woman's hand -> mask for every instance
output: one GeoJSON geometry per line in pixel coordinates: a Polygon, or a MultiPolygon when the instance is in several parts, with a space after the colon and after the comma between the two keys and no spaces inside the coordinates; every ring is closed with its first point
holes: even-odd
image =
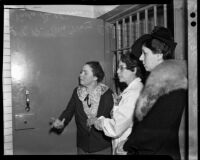
{"type": "Polygon", "coordinates": [[[52,117],[53,122],[51,126],[52,128],[61,129],[64,127],[65,117],[61,122],[61,120],[53,118],[52,117]]]}
{"type": "Polygon", "coordinates": [[[90,117],[92,118],[88,118],[87,121],[87,126],[91,127],[93,124],[94,126],[94,124],[97,119],[97,117],[90,117]]]}
{"type": "Polygon", "coordinates": [[[97,119],[94,123],[95,128],[98,130],[102,130],[102,119],[97,119]]]}

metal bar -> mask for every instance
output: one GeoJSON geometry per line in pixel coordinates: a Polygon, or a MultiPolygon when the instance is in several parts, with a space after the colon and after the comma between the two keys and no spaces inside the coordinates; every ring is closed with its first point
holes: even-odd
{"type": "Polygon", "coordinates": [[[111,49],[116,49],[117,45],[116,43],[117,41],[116,41],[116,24],[112,24],[112,38],[110,39],[111,49]],[[114,40],[114,44],[112,40],[114,40]],[[111,39],[113,39],[111,40],[111,39]]]}
{"type": "MultiPolygon", "coordinates": [[[[138,19],[134,18],[133,25],[132,29],[133,27],[133,42],[135,42],[137,34],[136,32],[137,24],[137,20],[138,19]]],[[[134,17],[136,16],[135,14],[134,17]]]]}
{"type": "Polygon", "coordinates": [[[119,23],[120,22],[116,21],[116,48],[119,49],[119,36],[120,38],[119,33],[119,23]]]}
{"type": "Polygon", "coordinates": [[[125,38],[126,34],[125,36],[126,29],[125,24],[125,18],[123,18],[122,21],[122,48],[125,47],[126,41],[125,43],[126,38],[125,40],[126,36],[125,38]]]}
{"type": "Polygon", "coordinates": [[[137,15],[137,19],[136,28],[136,39],[139,38],[140,34],[140,13],[138,11],[137,15]]]}
{"type": "Polygon", "coordinates": [[[148,33],[148,9],[145,9],[145,33],[148,33]]]}
{"type": "Polygon", "coordinates": [[[164,4],[163,6],[164,10],[163,8],[164,12],[164,27],[167,27],[167,4],[164,4]]]}
{"type": "Polygon", "coordinates": [[[155,4],[154,9],[154,26],[157,26],[157,6],[155,4]]]}
{"type": "Polygon", "coordinates": [[[121,49],[119,48],[123,48],[121,46],[121,37],[122,39],[121,34],[121,27],[119,23],[119,21],[116,22],[117,28],[117,48],[116,52],[117,50],[116,55],[116,64],[118,64],[120,60],[120,51],[121,49]]]}
{"type": "Polygon", "coordinates": [[[199,94],[198,87],[198,47],[197,43],[198,39],[197,16],[198,11],[197,4],[197,0],[187,0],[187,12],[188,10],[187,17],[187,31],[186,35],[187,39],[187,52],[188,72],[188,108],[187,106],[188,114],[188,128],[187,133],[188,137],[187,141],[188,147],[187,145],[188,153],[188,157],[186,157],[186,159],[193,160],[198,160],[199,155],[198,153],[199,147],[198,143],[199,144],[198,140],[199,138],[198,134],[199,132],[198,128],[199,120],[198,122],[199,116],[198,112],[199,110],[199,106],[198,99],[199,101],[198,94],[199,94]],[[195,27],[191,25],[191,22],[196,22],[196,26],[195,27]],[[196,17],[191,17],[190,13],[195,13],[196,17]]]}
{"type": "Polygon", "coordinates": [[[133,37],[132,26],[132,16],[129,16],[129,46],[130,48],[133,42],[132,39],[133,41],[133,37]]]}
{"type": "MultiPolygon", "coordinates": [[[[115,16],[108,19],[106,20],[109,21],[109,23],[115,23],[115,21],[117,21],[121,20],[121,19],[131,15],[137,14],[137,12],[140,12],[146,9],[152,8],[155,4],[149,4],[146,6],[142,6],[141,8],[137,9],[130,13],[120,17],[120,18],[115,19],[110,21],[109,20],[114,18],[115,16]]],[[[116,16],[118,16],[117,14],[116,16]]]]}

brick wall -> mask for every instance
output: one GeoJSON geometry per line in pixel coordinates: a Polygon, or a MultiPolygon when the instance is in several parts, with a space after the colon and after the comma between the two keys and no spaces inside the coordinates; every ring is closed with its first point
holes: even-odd
{"type": "Polygon", "coordinates": [[[11,63],[10,44],[10,38],[9,19],[9,9],[4,9],[4,40],[3,44],[4,48],[3,53],[3,93],[3,110],[4,114],[3,118],[4,122],[4,155],[13,155],[13,131],[12,112],[12,91],[11,82],[12,84],[11,77],[11,63]]]}

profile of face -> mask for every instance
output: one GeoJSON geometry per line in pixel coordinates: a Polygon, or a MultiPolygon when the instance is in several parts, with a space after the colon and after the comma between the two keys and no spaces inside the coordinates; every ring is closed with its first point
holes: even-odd
{"type": "Polygon", "coordinates": [[[139,59],[140,60],[141,60],[146,70],[146,71],[150,71],[156,67],[161,61],[162,63],[163,58],[163,54],[155,53],[157,54],[153,53],[153,51],[147,47],[143,45],[142,48],[142,53],[139,59]]]}
{"type": "Polygon", "coordinates": [[[120,82],[126,82],[124,83],[128,84],[133,80],[136,75],[135,76],[136,72],[136,68],[135,71],[132,71],[126,68],[127,67],[126,64],[127,63],[125,63],[121,61],[120,60],[117,72],[119,79],[120,82]]]}
{"type": "Polygon", "coordinates": [[[94,76],[91,66],[90,68],[90,65],[87,64],[83,66],[79,76],[80,80],[80,84],[87,87],[88,86],[94,83],[95,81],[95,83],[97,82],[97,78],[98,77],[94,76]]]}

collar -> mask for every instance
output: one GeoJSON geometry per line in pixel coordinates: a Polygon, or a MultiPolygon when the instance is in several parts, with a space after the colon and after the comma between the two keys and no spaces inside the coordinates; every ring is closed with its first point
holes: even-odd
{"type": "MultiPolygon", "coordinates": [[[[109,88],[108,86],[102,83],[99,83],[92,93],[92,95],[90,96],[99,97],[105,93],[109,88]]],[[[88,94],[89,94],[86,88],[87,87],[79,86],[77,90],[77,93],[80,100],[83,101],[88,94]]]]}

